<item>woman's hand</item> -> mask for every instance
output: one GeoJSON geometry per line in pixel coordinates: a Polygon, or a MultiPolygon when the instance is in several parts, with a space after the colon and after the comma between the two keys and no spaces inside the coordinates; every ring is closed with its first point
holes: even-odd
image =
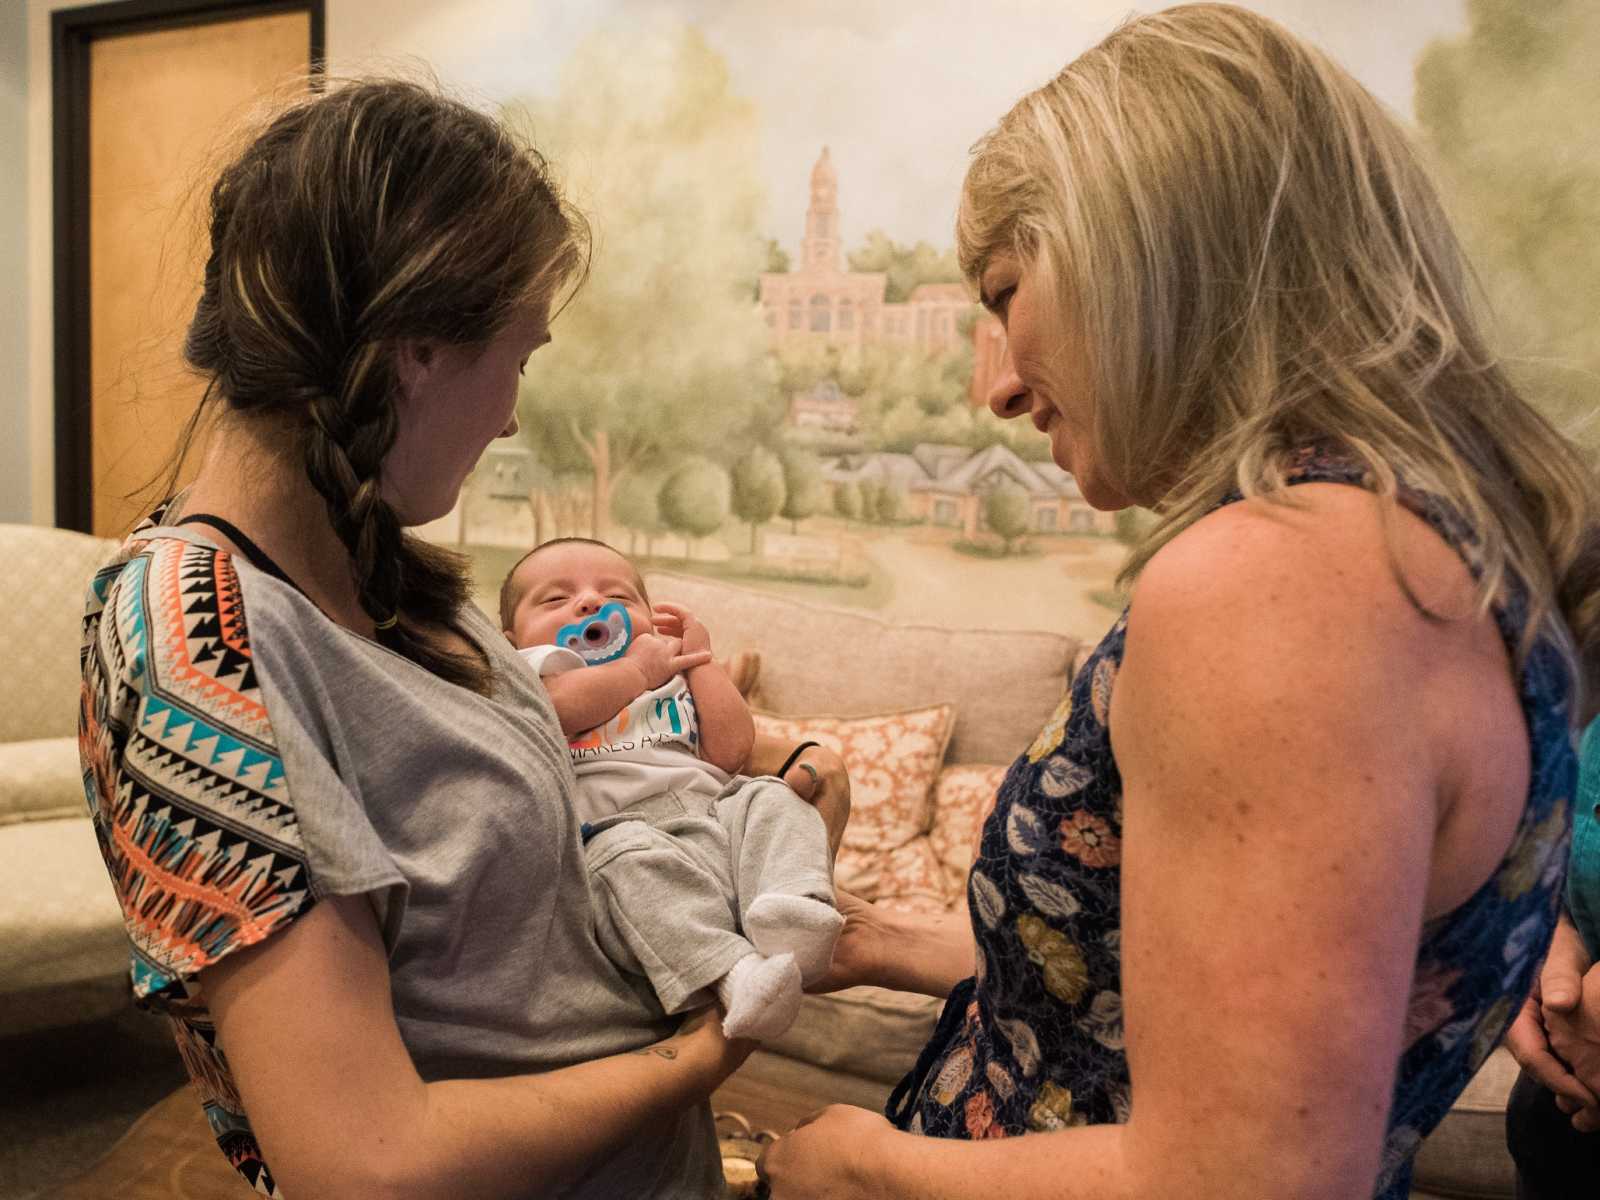
{"type": "Polygon", "coordinates": [[[808,749],[785,773],[784,782],[799,795],[812,804],[823,818],[827,831],[830,860],[836,860],[850,813],[850,784],[847,771],[841,757],[825,747],[818,746],[808,749]]]}
{"type": "MultiPolygon", "coordinates": [[[[1588,970],[1583,980],[1579,1002],[1567,1011],[1553,1010],[1546,1000],[1543,1016],[1551,1047],[1568,1066],[1573,1076],[1593,1096],[1600,1097],[1600,965],[1588,970]]],[[[1581,1103],[1574,1095],[1558,1093],[1555,1098],[1557,1106],[1572,1117],[1573,1127],[1580,1132],[1593,1133],[1600,1130],[1600,1102],[1581,1103]]]]}
{"type": "MultiPolygon", "coordinates": [[[[816,807],[826,826],[831,858],[835,860],[850,813],[850,781],[843,759],[829,748],[819,745],[808,748],[784,774],[783,781],[801,797],[816,807]]],[[[793,750],[793,743],[767,735],[757,733],[746,771],[751,775],[771,775],[778,771],[793,750]]]]}
{"type": "Polygon", "coordinates": [[[801,1123],[794,1131],[768,1145],[757,1164],[758,1175],[769,1182],[772,1200],[842,1200],[879,1195],[869,1184],[873,1165],[881,1159],[880,1147],[899,1134],[882,1115],[849,1105],[831,1105],[801,1123]]]}
{"type": "Polygon", "coordinates": [[[854,986],[870,985],[944,998],[962,980],[973,974],[975,949],[970,918],[964,905],[941,913],[887,911],[853,894],[836,889],[836,906],[845,919],[828,972],[806,990],[815,993],[834,991],[854,986]]]}
{"type": "Polygon", "coordinates": [[[1595,1044],[1600,1034],[1600,967],[1593,970],[1576,928],[1564,917],[1560,921],[1535,987],[1507,1034],[1505,1044],[1520,1066],[1554,1094],[1558,1107],[1573,1116],[1576,1129],[1600,1129],[1600,1047],[1595,1044]],[[1582,1072],[1569,1054],[1576,1054],[1584,1064],[1582,1072]]]}
{"type": "Polygon", "coordinates": [[[833,750],[819,745],[807,749],[785,774],[784,782],[815,807],[823,818],[827,829],[830,858],[836,860],[850,813],[851,790],[848,772],[842,758],[833,750]]]}
{"type": "Polygon", "coordinates": [[[873,904],[852,894],[836,888],[836,908],[844,918],[844,925],[835,944],[831,963],[826,974],[805,989],[812,993],[825,993],[860,985],[878,982],[885,926],[873,904]]]}

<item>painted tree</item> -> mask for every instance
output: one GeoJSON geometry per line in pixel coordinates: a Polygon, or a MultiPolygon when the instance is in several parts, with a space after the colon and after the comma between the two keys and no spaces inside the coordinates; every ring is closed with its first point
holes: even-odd
{"type": "Polygon", "coordinates": [[[776,516],[785,503],[786,495],[784,468],[778,457],[764,447],[756,446],[734,466],[731,482],[731,508],[735,516],[751,526],[750,552],[753,556],[757,551],[757,537],[759,526],[776,516]]]}
{"type": "Polygon", "coordinates": [[[1594,423],[1596,374],[1600,374],[1600,223],[1600,152],[1593,133],[1600,111],[1600,9],[1590,0],[1468,0],[1469,32],[1457,39],[1434,43],[1418,62],[1416,101],[1417,117],[1443,169],[1444,192],[1492,306],[1499,341],[1513,358],[1516,377],[1534,403],[1593,450],[1600,449],[1600,424],[1594,423]]]}
{"type": "Polygon", "coordinates": [[[786,396],[808,391],[818,383],[827,379],[837,379],[841,373],[843,353],[839,345],[821,344],[804,339],[797,339],[774,348],[772,358],[777,370],[777,387],[786,396]]]}
{"type": "Polygon", "coordinates": [[[667,478],[659,494],[660,514],[665,523],[688,540],[692,557],[695,539],[710,535],[720,529],[729,514],[730,500],[730,482],[728,474],[721,466],[702,458],[695,458],[684,464],[667,478]]]}
{"type": "Polygon", "coordinates": [[[915,288],[922,283],[940,283],[961,282],[963,278],[953,249],[939,250],[921,240],[911,247],[894,242],[883,230],[873,230],[868,234],[864,246],[847,254],[851,271],[887,273],[885,301],[891,303],[904,302],[915,288]]]}
{"type": "Polygon", "coordinates": [[[508,114],[551,159],[567,190],[594,220],[594,256],[588,280],[553,324],[553,342],[532,359],[518,410],[525,435],[547,461],[581,463],[592,477],[592,534],[603,538],[614,489],[631,472],[748,435],[752,424],[769,418],[776,377],[765,362],[769,339],[764,321],[739,281],[754,278],[767,262],[768,245],[756,229],[763,199],[755,168],[760,159],[756,110],[732,91],[726,62],[697,31],[648,22],[606,28],[581,45],[569,60],[555,96],[527,101],[508,114]]]}
{"type": "Polygon", "coordinates": [[[1006,555],[1011,554],[1016,541],[1027,533],[1027,495],[1018,487],[1007,485],[991,490],[984,498],[982,509],[983,520],[990,530],[1002,538],[1006,555]]]}
{"type": "MultiPolygon", "coordinates": [[[[791,258],[774,237],[760,238],[762,260],[759,265],[762,272],[780,274],[789,272],[791,268],[791,258]]],[[[756,277],[750,281],[750,295],[753,300],[759,300],[760,292],[760,279],[756,277]]]]}
{"type": "Polygon", "coordinates": [[[826,481],[822,477],[820,461],[808,452],[790,448],[784,452],[781,459],[785,490],[785,496],[780,512],[783,517],[791,522],[791,532],[798,532],[798,522],[820,512],[828,500],[826,481]]]}
{"type": "Polygon", "coordinates": [[[858,482],[862,502],[861,507],[861,513],[862,519],[871,522],[880,521],[878,514],[879,500],[884,485],[880,481],[865,479],[858,482]]]}
{"type": "Polygon", "coordinates": [[[835,486],[833,499],[835,514],[847,520],[856,520],[861,517],[863,509],[862,489],[856,481],[846,481],[835,486]]]}
{"type": "Polygon", "coordinates": [[[769,273],[788,273],[791,269],[791,257],[782,247],[776,238],[766,237],[763,241],[765,259],[764,270],[769,273]]]}
{"type": "Polygon", "coordinates": [[[635,536],[644,535],[646,557],[653,552],[653,539],[667,529],[660,515],[659,495],[663,482],[661,476],[651,473],[633,472],[616,482],[613,488],[611,511],[613,518],[630,532],[630,554],[636,552],[635,536]]]}
{"type": "Polygon", "coordinates": [[[885,524],[893,524],[903,519],[907,506],[907,500],[904,488],[897,484],[885,483],[879,486],[874,499],[875,514],[878,521],[885,524]]]}

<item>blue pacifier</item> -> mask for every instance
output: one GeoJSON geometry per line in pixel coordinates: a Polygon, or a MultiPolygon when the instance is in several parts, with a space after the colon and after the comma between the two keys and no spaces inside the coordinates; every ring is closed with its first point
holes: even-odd
{"type": "Polygon", "coordinates": [[[625,653],[631,641],[632,631],[630,618],[624,606],[617,602],[608,602],[594,616],[583,621],[564,626],[557,632],[555,644],[579,654],[586,665],[597,665],[612,661],[625,653]]]}

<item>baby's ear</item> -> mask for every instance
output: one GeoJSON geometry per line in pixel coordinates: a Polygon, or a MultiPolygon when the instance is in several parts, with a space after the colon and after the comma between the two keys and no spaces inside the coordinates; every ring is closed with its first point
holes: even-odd
{"type": "Polygon", "coordinates": [[[513,631],[509,629],[504,629],[503,633],[509,644],[515,649],[517,648],[515,637],[513,631]]]}

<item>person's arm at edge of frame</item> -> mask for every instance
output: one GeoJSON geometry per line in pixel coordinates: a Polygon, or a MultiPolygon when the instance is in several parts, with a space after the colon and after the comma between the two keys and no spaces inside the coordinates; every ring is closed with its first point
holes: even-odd
{"type": "Polygon", "coordinates": [[[1114,690],[1112,728],[1125,796],[1123,971],[1127,1047],[1135,1101],[1129,1123],[978,1142],[913,1137],[858,1109],[835,1107],[766,1152],[775,1200],[864,1196],[951,1200],[983,1194],[1058,1200],[1230,1200],[1243,1195],[1295,1196],[1299,1200],[1368,1200],[1378,1168],[1434,845],[1435,751],[1419,728],[1429,669],[1425,624],[1389,577],[1375,521],[1361,543],[1296,518],[1260,517],[1241,504],[1165,547],[1141,577],[1130,618],[1126,657],[1114,690]],[[817,1160],[835,1157],[837,1174],[819,1184],[817,1160]],[[785,1166],[806,1185],[786,1189],[785,1166]]]}
{"type": "Polygon", "coordinates": [[[355,1196],[380,1200],[555,1195],[632,1134],[654,1122],[668,1120],[705,1098],[742,1061],[752,1044],[725,1040],[715,1011],[691,1020],[663,1043],[538,1075],[425,1083],[417,1072],[395,1024],[386,956],[369,902],[359,897],[329,897],[266,944],[240,952],[201,972],[204,994],[263,1154],[283,1192],[300,1200],[355,1196]]]}

